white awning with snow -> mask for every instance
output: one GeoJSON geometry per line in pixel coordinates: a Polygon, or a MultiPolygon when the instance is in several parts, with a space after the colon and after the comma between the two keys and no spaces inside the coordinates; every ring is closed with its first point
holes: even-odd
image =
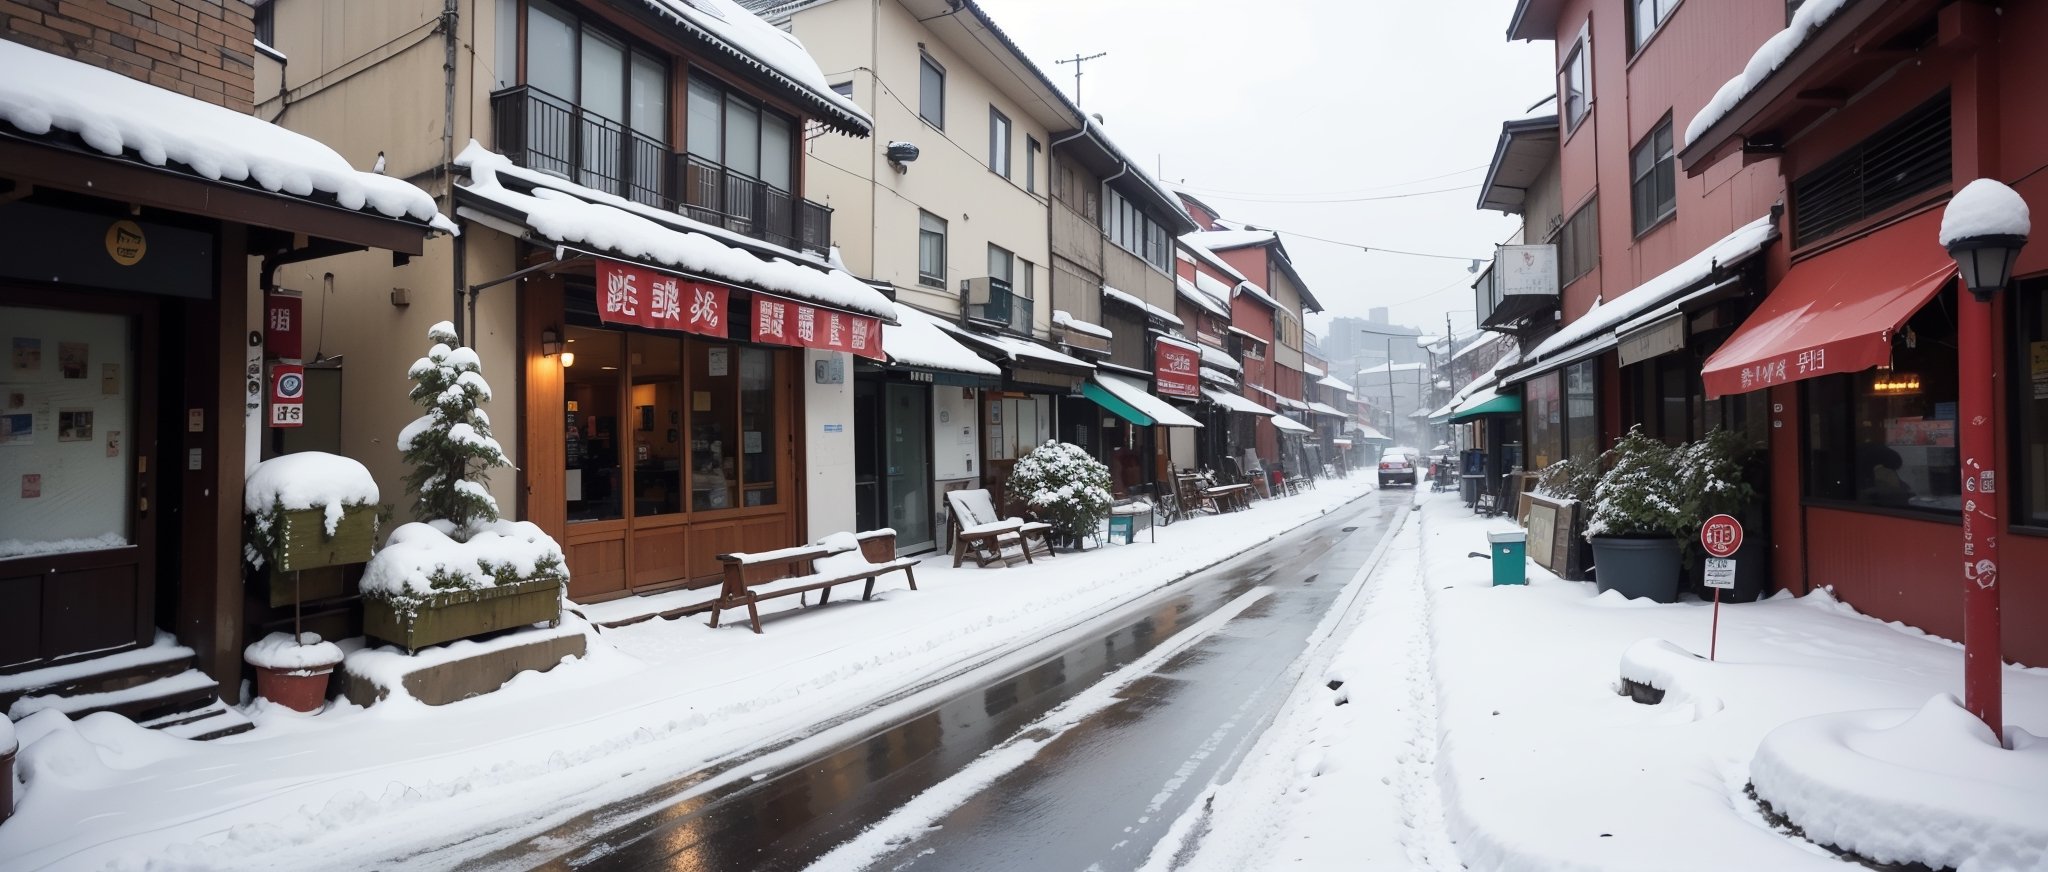
{"type": "Polygon", "coordinates": [[[1210,401],[1232,412],[1261,416],[1273,416],[1278,413],[1239,395],[1205,387],[1201,391],[1210,401]]]}
{"type": "Polygon", "coordinates": [[[1175,327],[1183,327],[1185,323],[1172,312],[1151,304],[1136,296],[1105,284],[1101,286],[1101,294],[1106,298],[1145,312],[1151,317],[1175,327]]]}
{"type": "Polygon", "coordinates": [[[883,326],[883,349],[891,361],[900,365],[988,376],[1001,376],[1001,369],[945,333],[935,317],[901,303],[896,306],[899,324],[883,326]]]}
{"type": "Polygon", "coordinates": [[[1202,424],[1149,391],[1142,383],[1128,377],[1099,372],[1092,378],[1102,387],[1118,399],[1123,401],[1154,420],[1157,426],[1202,428],[1202,424]]]}
{"type": "Polygon", "coordinates": [[[1275,427],[1284,433],[1310,433],[1314,432],[1312,428],[1287,416],[1276,414],[1271,420],[1275,427]]]}

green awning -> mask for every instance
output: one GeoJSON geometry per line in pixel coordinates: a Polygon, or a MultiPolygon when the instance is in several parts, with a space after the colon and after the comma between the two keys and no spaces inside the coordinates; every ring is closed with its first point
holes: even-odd
{"type": "Polygon", "coordinates": [[[1521,398],[1517,395],[1509,394],[1505,395],[1486,390],[1480,395],[1474,395],[1461,402],[1451,416],[1451,421],[1459,421],[1483,415],[1496,414],[1519,414],[1522,410],[1521,398]]]}
{"type": "Polygon", "coordinates": [[[1091,380],[1082,384],[1084,396],[1128,422],[1138,426],[1153,426],[1154,420],[1119,398],[1103,387],[1091,380]]]}

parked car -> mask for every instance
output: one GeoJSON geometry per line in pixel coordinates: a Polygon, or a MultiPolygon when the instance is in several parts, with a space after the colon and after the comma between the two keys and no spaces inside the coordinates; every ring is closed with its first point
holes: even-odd
{"type": "Polygon", "coordinates": [[[1417,463],[1420,456],[1416,449],[1405,447],[1389,447],[1382,452],[1378,465],[1378,482],[1380,487],[1385,488],[1394,483],[1404,484],[1410,487],[1416,486],[1418,480],[1417,463]]]}

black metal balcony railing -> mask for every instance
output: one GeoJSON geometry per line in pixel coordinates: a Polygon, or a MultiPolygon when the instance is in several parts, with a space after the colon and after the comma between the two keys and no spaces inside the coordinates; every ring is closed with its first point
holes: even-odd
{"type": "Polygon", "coordinates": [[[966,304],[968,318],[1002,326],[1009,331],[1028,336],[1032,331],[1034,303],[1032,299],[1014,293],[1009,283],[1001,279],[988,278],[985,299],[980,299],[979,288],[971,290],[966,304]]]}
{"type": "Polygon", "coordinates": [[[497,149],[517,164],[661,209],[672,209],[690,218],[780,246],[824,254],[830,245],[831,209],[694,155],[670,152],[664,143],[531,86],[521,86],[496,92],[492,97],[497,149]]]}

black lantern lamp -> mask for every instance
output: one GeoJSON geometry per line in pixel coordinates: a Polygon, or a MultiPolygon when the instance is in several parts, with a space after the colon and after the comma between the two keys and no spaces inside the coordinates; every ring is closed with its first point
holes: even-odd
{"type": "Polygon", "coordinates": [[[543,330],[541,337],[542,355],[548,357],[553,357],[562,353],[564,344],[559,333],[553,327],[543,330]]]}
{"type": "Polygon", "coordinates": [[[2008,284],[2018,257],[2028,238],[2023,235],[1996,234],[1956,239],[1947,246],[1947,250],[1958,265],[1962,283],[1979,302],[1989,301],[1993,294],[2002,289],[2008,284]]]}

